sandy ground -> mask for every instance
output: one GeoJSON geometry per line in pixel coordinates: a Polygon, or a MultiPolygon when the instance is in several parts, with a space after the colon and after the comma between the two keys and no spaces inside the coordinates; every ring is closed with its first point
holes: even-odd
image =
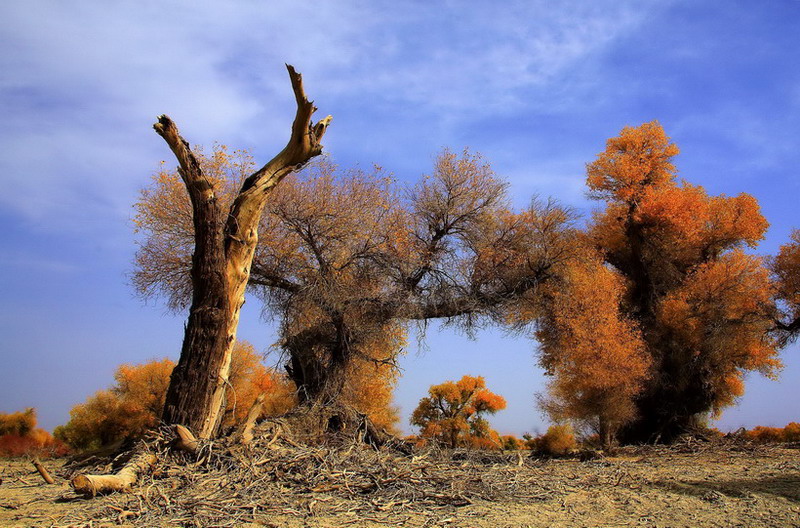
{"type": "MultiPolygon", "coordinates": [[[[625,455],[584,462],[573,460],[538,460],[509,457],[506,464],[484,464],[469,468],[476,479],[497,472],[510,480],[511,495],[494,500],[473,498],[464,505],[446,505],[424,509],[412,508],[405,504],[378,504],[371,512],[359,507],[348,508],[348,500],[336,495],[311,494],[303,505],[292,507],[264,496],[265,509],[235,526],[302,527],[373,527],[396,526],[425,527],[610,527],[633,526],[666,528],[693,527],[800,527],[800,449],[774,447],[751,449],[707,449],[682,454],[679,449],[632,450],[625,455]]],[[[123,495],[84,499],[72,493],[60,469],[64,461],[46,461],[57,480],[55,485],[46,485],[28,462],[21,460],[0,460],[0,526],[54,526],[58,527],[153,526],[153,517],[138,518],[148,506],[123,495]]],[[[190,517],[159,517],[160,526],[195,526],[190,517]]],[[[475,462],[452,461],[463,465],[475,462]]]]}

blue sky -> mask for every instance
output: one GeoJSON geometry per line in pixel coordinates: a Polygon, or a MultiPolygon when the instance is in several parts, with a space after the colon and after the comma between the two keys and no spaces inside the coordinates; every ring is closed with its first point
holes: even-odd
{"type": "MultiPolygon", "coordinates": [[[[132,204],[162,159],[174,163],[162,141],[150,128],[159,113],[169,113],[192,143],[209,145],[216,141],[251,151],[265,161],[284,145],[295,108],[283,63],[288,61],[303,73],[308,94],[334,120],[324,142],[334,160],[344,166],[380,164],[402,180],[412,181],[428,170],[437,150],[467,146],[483,153],[510,184],[516,205],[524,205],[533,194],[554,197],[586,214],[597,206],[584,196],[584,167],[623,126],[658,119],[683,151],[676,161],[682,177],[715,193],[756,195],[772,228],[757,252],[773,255],[800,221],[796,205],[800,190],[800,0],[737,1],[419,1],[127,2],[10,0],[0,4],[0,169],[4,192],[0,194],[0,354],[0,413],[35,405],[46,428],[66,422],[69,408],[110,383],[115,366],[178,354],[185,315],[169,315],[163,305],[135,299],[127,278],[136,246],[131,224],[132,204]]],[[[504,434],[543,430],[547,425],[535,407],[534,393],[544,388],[544,378],[535,363],[535,342],[486,330],[474,341],[433,327],[423,352],[413,342],[402,362],[404,373],[396,395],[406,418],[429,385],[466,374],[485,374],[489,387],[508,398],[510,406],[492,421],[504,434]]],[[[750,375],[741,405],[726,412],[719,425],[725,429],[758,424],[781,425],[800,418],[800,350],[794,345],[783,352],[786,367],[778,383],[750,375]]],[[[274,329],[260,321],[258,301],[246,304],[239,335],[264,350],[275,340],[274,329]]]]}

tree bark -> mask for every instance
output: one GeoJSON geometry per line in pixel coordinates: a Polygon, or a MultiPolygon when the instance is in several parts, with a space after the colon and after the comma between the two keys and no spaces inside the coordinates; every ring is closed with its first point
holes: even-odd
{"type": "Polygon", "coordinates": [[[331,115],[312,125],[311,118],[316,108],[306,97],[301,77],[291,65],[287,66],[297,106],[290,139],[285,148],[264,166],[246,179],[230,210],[224,216],[213,188],[203,174],[202,170],[187,141],[181,137],[175,124],[163,114],[153,128],[167,143],[179,162],[179,171],[192,201],[195,236],[195,249],[192,264],[193,297],[179,361],[172,375],[162,416],[163,423],[185,425],[203,440],[217,436],[224,406],[232,350],[258,236],[258,224],[269,193],[283,178],[322,152],[321,140],[330,121],[331,115]]]}

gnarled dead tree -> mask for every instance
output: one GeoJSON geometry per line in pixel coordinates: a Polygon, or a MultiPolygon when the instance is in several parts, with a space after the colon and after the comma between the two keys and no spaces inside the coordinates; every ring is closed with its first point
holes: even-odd
{"type": "Polygon", "coordinates": [[[191,200],[194,232],[194,250],[191,267],[192,297],[180,358],[171,378],[162,418],[165,423],[185,425],[201,438],[211,438],[217,434],[223,409],[231,354],[258,236],[259,221],[269,194],[284,177],[322,152],[321,140],[330,121],[330,115],[314,125],[311,120],[315,108],[305,95],[301,77],[291,65],[287,66],[297,106],[290,139],[286,147],[264,166],[245,179],[229,210],[222,209],[217,191],[205,175],[197,158],[173,121],[164,114],[153,127],[169,146],[180,164],[178,170],[191,200]]]}
{"type": "Polygon", "coordinates": [[[282,347],[288,358],[286,368],[297,387],[300,401],[310,406],[338,401],[354,364],[392,362],[396,351],[382,346],[383,354],[370,354],[371,345],[386,332],[406,327],[411,321],[446,320],[467,330],[482,322],[506,322],[505,310],[526,294],[535,297],[537,288],[558,273],[572,253],[570,213],[554,204],[533,203],[529,209],[517,213],[508,210],[505,185],[480,156],[466,152],[461,155],[446,151],[437,158],[433,173],[405,193],[377,174],[337,174],[334,167],[320,165],[290,181],[275,193],[262,220],[262,228],[270,233],[258,246],[251,282],[266,301],[266,311],[282,320],[282,347]]]}
{"type": "MultiPolygon", "coordinates": [[[[401,348],[407,325],[413,321],[446,320],[467,330],[485,322],[507,323],[507,310],[525,296],[535,305],[540,285],[559,275],[574,252],[571,213],[553,203],[535,203],[521,212],[509,211],[505,183],[497,178],[486,161],[476,154],[444,152],[437,159],[433,172],[412,188],[404,190],[382,172],[342,171],[323,161],[283,183],[271,196],[260,222],[261,238],[256,249],[250,279],[251,290],[264,299],[266,314],[281,321],[281,346],[287,358],[286,369],[297,388],[298,398],[310,417],[307,423],[334,424],[347,420],[325,418],[339,402],[347,402],[356,378],[384,376],[401,348]]],[[[149,213],[157,203],[176,203],[176,177],[162,173],[139,205],[142,230],[151,233],[137,259],[136,285],[144,294],[161,293],[168,295],[172,306],[185,306],[192,230],[186,214],[169,219],[149,213]]],[[[222,177],[236,177],[238,170],[228,170],[222,177]]],[[[343,410],[340,417],[356,416],[343,410]]]]}

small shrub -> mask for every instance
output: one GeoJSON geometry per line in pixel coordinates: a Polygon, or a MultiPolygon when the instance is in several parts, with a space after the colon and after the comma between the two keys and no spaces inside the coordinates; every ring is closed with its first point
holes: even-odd
{"type": "Polygon", "coordinates": [[[577,442],[572,427],[567,424],[564,425],[554,425],[548,428],[547,432],[541,437],[535,439],[536,451],[541,454],[551,456],[564,456],[577,448],[577,442]]]}
{"type": "Polygon", "coordinates": [[[783,429],[773,427],[761,426],[757,426],[752,429],[745,432],[744,437],[755,443],[779,443],[783,441],[783,429]]]}
{"type": "Polygon", "coordinates": [[[503,450],[517,450],[526,449],[525,443],[521,440],[512,435],[505,435],[501,437],[502,447],[503,450]]]}
{"type": "Polygon", "coordinates": [[[800,442],[800,423],[794,422],[790,422],[783,430],[783,442],[800,442]]]}
{"type": "Polygon", "coordinates": [[[487,436],[473,436],[475,435],[468,436],[464,439],[465,447],[472,449],[493,450],[497,450],[502,448],[502,441],[499,435],[494,431],[490,431],[487,436]]]}
{"type": "Polygon", "coordinates": [[[6,414],[0,412],[0,436],[11,435],[25,436],[36,427],[37,420],[35,408],[27,408],[26,411],[6,414]]]}

